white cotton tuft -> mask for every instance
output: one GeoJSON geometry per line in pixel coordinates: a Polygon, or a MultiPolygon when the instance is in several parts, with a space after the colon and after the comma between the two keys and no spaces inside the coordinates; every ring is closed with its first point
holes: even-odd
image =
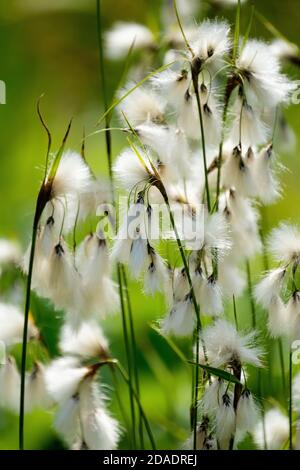
{"type": "Polygon", "coordinates": [[[256,176],[258,193],[257,194],[261,202],[266,205],[275,202],[279,198],[280,194],[280,184],[277,178],[273,168],[274,164],[274,154],[273,147],[274,146],[270,145],[261,151],[255,160],[254,165],[254,171],[256,176]]]}
{"type": "Polygon", "coordinates": [[[216,414],[216,433],[217,439],[221,449],[225,450],[229,448],[230,441],[233,437],[235,429],[235,424],[236,420],[235,413],[232,402],[233,400],[232,394],[225,393],[221,398],[216,414]]]}
{"type": "Polygon", "coordinates": [[[253,396],[249,390],[244,390],[238,402],[236,413],[236,426],[237,430],[236,441],[240,441],[245,437],[246,433],[250,433],[255,427],[258,421],[259,416],[259,412],[258,407],[253,396]]]}
{"type": "Polygon", "coordinates": [[[160,325],[162,333],[167,335],[184,336],[189,336],[193,333],[195,326],[195,313],[193,305],[191,298],[188,296],[184,300],[178,301],[173,307],[167,316],[162,320],[160,325]]]}
{"type": "Polygon", "coordinates": [[[186,70],[182,70],[180,73],[171,69],[167,69],[152,78],[151,81],[154,88],[165,100],[166,97],[170,105],[176,106],[180,103],[189,87],[190,73],[186,70]]]}
{"type": "Polygon", "coordinates": [[[265,144],[269,135],[269,130],[262,119],[260,110],[258,110],[247,102],[243,101],[238,97],[233,107],[232,111],[234,118],[229,138],[234,146],[239,145],[241,139],[242,148],[248,148],[257,145],[265,144]]]}
{"type": "Polygon", "coordinates": [[[61,403],[67,400],[77,393],[81,382],[89,372],[89,368],[81,366],[77,358],[71,357],[65,357],[54,360],[46,369],[45,376],[48,393],[56,402],[61,403]]]}
{"type": "Polygon", "coordinates": [[[138,50],[152,48],[154,45],[154,39],[150,30],[145,26],[137,23],[129,22],[118,22],[114,24],[112,29],[106,33],[105,39],[106,45],[106,54],[111,59],[118,60],[126,57],[126,56],[133,45],[134,50],[138,50]]]}
{"type": "Polygon", "coordinates": [[[247,98],[250,102],[254,102],[262,108],[265,106],[274,107],[289,100],[291,93],[296,89],[296,85],[289,81],[286,76],[280,73],[280,69],[279,62],[268,45],[262,41],[254,40],[248,40],[242,50],[236,62],[236,66],[244,77],[243,85],[247,98]]]}
{"type": "Polygon", "coordinates": [[[63,197],[67,194],[77,194],[80,196],[81,193],[90,192],[93,179],[92,173],[87,164],[81,155],[73,151],[66,151],[63,155],[59,163],[56,174],[53,181],[51,189],[52,197],[53,199],[63,197]]]}
{"type": "Polygon", "coordinates": [[[134,151],[130,149],[126,149],[118,156],[115,163],[113,168],[116,179],[120,186],[129,191],[141,183],[144,186],[149,179],[150,175],[151,174],[147,171],[147,167],[142,165],[140,161],[134,151]]]}
{"type": "Polygon", "coordinates": [[[239,147],[235,147],[232,152],[230,152],[225,161],[224,166],[222,172],[222,183],[225,188],[229,189],[233,187],[240,196],[248,197],[252,197],[256,196],[257,192],[257,186],[253,169],[253,162],[249,158],[249,150],[245,156],[242,155],[242,151],[239,147]]]}
{"type": "Polygon", "coordinates": [[[120,432],[118,422],[113,418],[111,416],[106,408],[104,399],[96,388],[96,383],[88,380],[81,386],[80,397],[80,416],[82,421],[83,441],[89,450],[113,450],[117,448],[120,432]]]}
{"type": "Polygon", "coordinates": [[[236,266],[230,260],[226,258],[219,263],[218,272],[218,281],[224,296],[228,298],[228,299],[232,299],[232,296],[239,297],[243,293],[246,283],[245,277],[240,269],[236,266]]]}
{"type": "Polygon", "coordinates": [[[288,303],[286,308],[287,316],[287,328],[289,337],[291,342],[298,341],[300,337],[300,292],[296,290],[293,294],[288,303]]]}
{"type": "MultiPolygon", "coordinates": [[[[4,342],[9,345],[17,342],[21,342],[23,337],[24,317],[19,307],[13,305],[0,302],[0,340],[4,342]]],[[[34,338],[38,336],[38,331],[33,322],[30,316],[29,318],[28,327],[28,339],[34,338]]]]}
{"type": "Polygon", "coordinates": [[[255,441],[259,448],[263,449],[265,438],[268,451],[269,450],[281,450],[283,446],[287,441],[289,436],[289,422],[288,417],[283,414],[280,410],[274,408],[266,412],[264,419],[264,423],[259,422],[254,431],[254,437],[255,441]]]}
{"type": "Polygon", "coordinates": [[[226,386],[222,380],[217,379],[213,379],[211,383],[207,386],[203,395],[200,402],[200,406],[203,411],[204,415],[214,416],[216,411],[222,402],[222,398],[226,390],[226,386]]]}
{"type": "Polygon", "coordinates": [[[35,363],[32,372],[27,373],[26,377],[25,388],[25,409],[27,413],[34,409],[46,409],[50,407],[53,402],[48,393],[46,384],[45,375],[45,367],[40,363],[35,363]]]}
{"type": "Polygon", "coordinates": [[[268,328],[270,333],[272,337],[276,338],[281,337],[289,332],[289,319],[287,310],[286,306],[279,296],[274,296],[271,301],[268,308],[268,328]]]}
{"type": "MultiPolygon", "coordinates": [[[[153,91],[149,88],[143,87],[140,86],[133,91],[123,100],[119,106],[119,110],[121,114],[121,117],[123,117],[122,113],[124,113],[127,119],[132,126],[136,126],[148,122],[160,124],[164,122],[164,114],[165,104],[161,98],[153,91]]],[[[121,96],[123,95],[136,85],[133,83],[129,83],[126,88],[121,92],[121,96]]]]}
{"type": "Polygon", "coordinates": [[[76,330],[71,326],[73,325],[65,324],[61,333],[59,345],[61,352],[66,355],[80,356],[86,359],[91,358],[101,358],[101,356],[105,355],[108,348],[108,342],[101,328],[96,322],[92,321],[88,322],[85,322],[81,324],[78,330],[76,330]]]}
{"type": "Polygon", "coordinates": [[[17,264],[20,262],[21,256],[21,251],[20,247],[18,243],[7,239],[1,238],[0,241],[0,266],[11,263],[17,264]]]}
{"type": "Polygon", "coordinates": [[[230,26],[225,21],[213,20],[205,20],[198,26],[197,39],[191,43],[191,47],[197,57],[207,66],[216,65],[220,65],[220,63],[231,47],[230,32],[230,26]]]}
{"type": "Polygon", "coordinates": [[[286,272],[286,268],[278,268],[268,272],[259,283],[255,286],[254,293],[255,298],[257,303],[264,307],[264,308],[268,309],[274,298],[277,298],[281,291],[283,285],[284,279],[286,272]]]}
{"type": "Polygon", "coordinates": [[[158,292],[164,292],[168,295],[170,291],[171,285],[171,279],[169,271],[163,259],[155,251],[151,257],[151,261],[145,273],[144,280],[144,290],[146,294],[153,295],[158,292]]]}
{"type": "Polygon", "coordinates": [[[294,226],[283,223],[277,228],[272,231],[268,241],[268,246],[270,251],[276,260],[276,261],[289,263],[293,261],[297,262],[300,258],[300,234],[298,228],[294,226]]]}
{"type": "Polygon", "coordinates": [[[0,366],[0,406],[14,412],[18,412],[19,408],[20,400],[20,375],[16,365],[15,359],[9,355],[6,359],[4,364],[0,366]]]}
{"type": "Polygon", "coordinates": [[[223,305],[222,294],[220,286],[217,280],[212,277],[207,279],[203,279],[200,289],[198,300],[201,308],[201,312],[207,315],[215,317],[221,315],[224,309],[223,305]]]}
{"type": "Polygon", "coordinates": [[[222,319],[218,319],[215,324],[206,328],[202,333],[204,342],[207,350],[208,363],[214,367],[224,366],[232,363],[232,361],[239,360],[241,364],[250,364],[260,368],[261,364],[261,357],[262,353],[260,349],[253,345],[255,335],[255,331],[243,336],[239,334],[232,324],[227,321],[222,319]]]}

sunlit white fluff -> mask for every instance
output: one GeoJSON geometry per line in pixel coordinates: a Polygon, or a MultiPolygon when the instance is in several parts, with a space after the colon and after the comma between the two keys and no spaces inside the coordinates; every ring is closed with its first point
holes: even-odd
{"type": "Polygon", "coordinates": [[[289,332],[290,325],[289,324],[289,318],[287,309],[284,303],[278,295],[273,297],[268,307],[268,328],[271,335],[273,338],[281,337],[289,332]]]}
{"type": "Polygon", "coordinates": [[[257,366],[261,366],[261,350],[253,344],[255,336],[255,331],[242,336],[231,323],[222,319],[218,319],[215,324],[206,328],[202,333],[204,342],[206,346],[208,361],[213,367],[218,367],[230,364],[233,360],[239,360],[241,363],[250,364],[257,366]]]}
{"type": "Polygon", "coordinates": [[[225,21],[213,20],[205,20],[198,26],[197,39],[191,43],[191,47],[197,58],[198,58],[207,66],[214,64],[218,64],[229,50],[231,45],[230,34],[230,27],[225,21]]]}
{"type": "MultiPolygon", "coordinates": [[[[205,140],[208,145],[218,145],[220,139],[221,125],[221,119],[219,105],[214,95],[214,89],[208,93],[206,88],[206,91],[200,93],[200,98],[202,110],[202,114],[205,140]]],[[[201,139],[201,131],[198,108],[195,93],[187,91],[178,106],[178,122],[177,120],[178,127],[182,129],[186,134],[186,135],[192,139],[201,139]]]]}
{"type": "Polygon", "coordinates": [[[278,59],[283,60],[288,60],[294,57],[298,57],[299,55],[299,50],[298,46],[292,43],[282,39],[278,38],[273,40],[270,45],[270,49],[271,51],[278,59]]]}
{"type": "Polygon", "coordinates": [[[207,315],[212,316],[218,316],[223,313],[224,308],[223,303],[222,296],[222,292],[219,284],[217,280],[211,277],[207,279],[203,279],[200,289],[198,300],[200,304],[201,308],[201,312],[207,315]]]}
{"type": "Polygon", "coordinates": [[[166,317],[161,321],[161,330],[163,334],[179,336],[190,336],[193,332],[195,325],[195,312],[191,298],[188,296],[183,300],[176,302],[173,307],[166,317]]]}
{"type": "Polygon", "coordinates": [[[210,415],[214,416],[216,411],[221,404],[223,395],[224,395],[226,388],[226,384],[222,380],[216,379],[212,379],[211,384],[207,385],[207,386],[203,395],[200,402],[200,406],[204,414],[210,415]]]}
{"type": "Polygon", "coordinates": [[[238,267],[233,264],[233,259],[231,262],[229,257],[225,257],[225,259],[219,263],[218,270],[218,281],[223,293],[225,297],[232,299],[232,296],[239,297],[242,293],[245,287],[246,282],[242,270],[238,267]]]}
{"type": "Polygon", "coordinates": [[[230,441],[234,434],[235,428],[235,424],[236,420],[235,413],[233,406],[233,397],[231,393],[225,393],[221,398],[220,403],[217,409],[216,414],[216,433],[217,439],[221,449],[226,450],[229,448],[230,441]]]}
{"type": "Polygon", "coordinates": [[[18,243],[7,239],[1,238],[0,241],[0,266],[3,265],[10,263],[18,263],[20,260],[21,256],[21,252],[20,247],[18,243]]]}
{"type": "Polygon", "coordinates": [[[74,260],[72,254],[70,253],[66,244],[62,242],[55,246],[49,259],[48,274],[48,288],[46,295],[53,303],[56,308],[64,310],[73,315],[77,319],[83,313],[81,308],[83,303],[84,294],[80,276],[74,265],[74,260]]]}
{"type": "Polygon", "coordinates": [[[144,281],[144,290],[146,294],[154,295],[157,292],[164,292],[169,295],[170,288],[170,284],[171,280],[169,270],[161,256],[157,252],[152,253],[150,264],[145,272],[144,281]]]}
{"type": "Polygon", "coordinates": [[[150,174],[150,170],[145,163],[145,167],[140,161],[134,151],[130,149],[126,149],[118,156],[114,165],[114,171],[117,182],[125,189],[129,191],[133,188],[140,184],[144,186],[149,179],[150,174]]]}
{"type": "Polygon", "coordinates": [[[241,139],[242,146],[245,148],[256,145],[260,145],[266,143],[268,136],[268,129],[266,125],[262,120],[260,111],[243,100],[238,97],[232,109],[233,116],[235,115],[230,134],[230,138],[234,146],[238,145],[241,139]]]}
{"type": "MultiPolygon", "coordinates": [[[[164,122],[164,114],[165,104],[161,97],[160,97],[153,91],[149,88],[142,87],[140,86],[132,92],[119,104],[120,112],[123,112],[131,125],[134,126],[147,122],[162,123],[164,122]]],[[[121,97],[128,91],[136,85],[133,83],[129,83],[125,89],[121,91],[121,97]]]]}
{"type": "Polygon", "coordinates": [[[293,261],[297,263],[300,258],[300,234],[298,228],[294,226],[285,223],[281,223],[280,226],[272,231],[268,241],[268,245],[269,249],[277,261],[289,263],[293,261]]]}
{"type": "Polygon", "coordinates": [[[300,336],[300,292],[296,290],[293,294],[287,304],[286,310],[287,312],[287,324],[289,336],[291,342],[299,340],[300,336]]]}
{"type": "Polygon", "coordinates": [[[111,416],[106,408],[104,397],[97,388],[97,384],[89,379],[82,384],[80,391],[80,414],[83,436],[83,441],[89,450],[111,450],[116,449],[120,434],[119,426],[116,420],[111,416]]]}
{"type": "Polygon", "coordinates": [[[256,177],[258,193],[258,196],[262,203],[266,204],[270,204],[277,200],[280,195],[280,184],[275,173],[274,168],[274,163],[275,155],[274,157],[273,145],[269,145],[261,151],[255,160],[254,165],[254,170],[256,177]]]}
{"type": "Polygon", "coordinates": [[[258,220],[259,216],[258,212],[250,199],[242,197],[235,189],[231,188],[230,190],[222,194],[220,198],[219,210],[222,211],[225,216],[230,228],[230,234],[232,241],[230,256],[231,263],[235,260],[238,261],[242,258],[247,257],[249,258],[260,251],[261,247],[258,225],[258,220]]]}
{"type": "Polygon", "coordinates": [[[169,104],[174,106],[178,105],[184,97],[186,92],[189,87],[190,79],[190,75],[188,71],[184,70],[180,72],[171,69],[167,69],[152,78],[152,83],[155,90],[168,100],[169,104]]]}
{"type": "Polygon", "coordinates": [[[288,80],[286,76],[280,73],[279,62],[267,44],[261,41],[250,39],[246,43],[242,49],[236,62],[238,68],[244,77],[243,85],[247,99],[251,102],[255,102],[262,107],[265,106],[277,106],[278,104],[287,102],[291,94],[295,89],[295,85],[288,80]]]}
{"type": "Polygon", "coordinates": [[[48,393],[45,378],[45,367],[40,363],[36,362],[33,367],[31,371],[27,373],[26,377],[25,386],[25,407],[27,413],[36,408],[45,409],[51,406],[53,402],[48,393]]]}
{"type": "MultiPolygon", "coordinates": [[[[24,317],[21,311],[17,306],[0,302],[0,340],[5,342],[6,344],[10,344],[22,341],[24,321],[24,317]]],[[[31,318],[29,318],[28,329],[28,339],[32,338],[37,337],[38,331],[35,326],[31,318]]]]}
{"type": "Polygon", "coordinates": [[[280,293],[283,285],[284,279],[286,272],[285,268],[278,268],[268,272],[256,286],[255,285],[254,293],[256,301],[265,308],[268,309],[274,298],[276,298],[280,293]]]}
{"type": "Polygon", "coordinates": [[[150,30],[145,26],[137,23],[129,22],[118,22],[114,24],[112,29],[106,33],[106,52],[109,58],[116,60],[121,59],[126,56],[133,44],[135,50],[150,48],[154,46],[154,37],[150,30]]]}
{"type": "Polygon", "coordinates": [[[175,300],[179,300],[183,298],[189,293],[190,289],[187,274],[184,268],[180,268],[182,269],[176,269],[174,273],[173,280],[173,286],[174,298],[175,300]]]}
{"type": "Polygon", "coordinates": [[[15,359],[9,355],[6,359],[4,364],[0,366],[0,406],[8,409],[14,412],[17,412],[19,408],[20,398],[20,375],[16,365],[15,359]]]}
{"type": "Polygon", "coordinates": [[[95,321],[83,322],[77,330],[72,327],[72,325],[66,324],[62,328],[59,345],[61,352],[67,355],[79,356],[85,358],[99,358],[106,354],[108,347],[108,341],[99,325],[95,321]]]}
{"type": "Polygon", "coordinates": [[[217,212],[211,215],[206,215],[205,219],[204,230],[204,246],[208,251],[213,249],[217,250],[217,256],[220,258],[229,251],[231,246],[231,242],[229,228],[227,221],[223,214],[219,212],[217,212]]]}
{"type": "Polygon", "coordinates": [[[236,441],[239,441],[243,439],[247,433],[252,431],[255,427],[258,421],[259,417],[259,412],[258,407],[253,396],[249,390],[244,390],[242,393],[237,405],[236,416],[236,429],[237,427],[236,441]]]}
{"type": "Polygon", "coordinates": [[[237,193],[244,197],[255,196],[257,192],[256,182],[252,164],[253,162],[248,159],[248,155],[243,155],[241,150],[239,147],[235,147],[232,152],[230,152],[225,161],[224,166],[222,170],[222,183],[224,187],[228,189],[232,187],[236,189],[237,193]]]}
{"type": "Polygon", "coordinates": [[[273,408],[265,413],[264,420],[264,424],[261,422],[258,423],[254,431],[254,437],[255,441],[259,448],[264,449],[264,441],[266,438],[267,450],[280,450],[287,441],[289,436],[289,421],[287,416],[283,414],[278,408],[273,408]]]}
{"type": "Polygon", "coordinates": [[[89,368],[81,366],[77,358],[71,357],[63,357],[53,361],[45,370],[45,376],[47,389],[49,394],[56,402],[61,403],[72,397],[77,391],[80,384],[89,372],[89,368]]]}
{"type": "Polygon", "coordinates": [[[57,169],[51,188],[52,198],[56,198],[63,197],[67,194],[72,194],[77,193],[78,195],[90,191],[93,178],[90,170],[87,164],[81,155],[73,151],[66,151],[62,156],[57,169]]]}
{"type": "Polygon", "coordinates": [[[81,276],[83,295],[83,302],[82,309],[87,317],[95,315],[104,316],[108,313],[114,313],[118,308],[118,296],[115,285],[111,278],[109,253],[106,240],[99,234],[93,234],[84,241],[78,261],[78,268],[81,276]]]}

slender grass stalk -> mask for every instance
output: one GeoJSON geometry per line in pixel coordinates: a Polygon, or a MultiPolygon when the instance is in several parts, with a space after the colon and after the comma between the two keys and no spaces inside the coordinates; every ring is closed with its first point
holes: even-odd
{"type": "Polygon", "coordinates": [[[252,283],[251,272],[250,263],[248,259],[246,261],[247,282],[248,288],[248,292],[250,304],[251,317],[252,321],[252,325],[253,329],[255,329],[257,324],[256,315],[256,311],[255,302],[253,296],[253,287],[252,283]]]}
{"type": "Polygon", "coordinates": [[[131,436],[129,431],[130,427],[130,424],[120,396],[118,389],[118,382],[116,374],[116,372],[113,366],[111,366],[110,369],[114,386],[114,390],[116,395],[117,402],[123,419],[126,427],[129,442],[131,442],[131,436]]]}
{"type": "MultiPolygon", "coordinates": [[[[233,371],[233,375],[236,377],[237,381],[234,387],[233,406],[235,413],[236,413],[239,400],[241,396],[243,386],[240,382],[241,378],[241,370],[242,370],[240,362],[235,362],[232,367],[233,371]]],[[[235,435],[233,435],[230,440],[229,446],[229,450],[232,450],[234,445],[235,435]]]]}
{"type": "Polygon", "coordinates": [[[238,332],[239,327],[238,329],[238,320],[237,316],[236,301],[234,293],[233,296],[233,307],[234,317],[236,329],[238,332]]]}
{"type": "MultiPolygon", "coordinates": [[[[136,423],[134,402],[132,394],[133,384],[133,380],[135,377],[135,386],[139,388],[138,377],[138,372],[136,364],[136,352],[131,350],[131,343],[135,349],[135,342],[132,313],[129,293],[126,276],[122,266],[118,264],[117,269],[117,273],[119,285],[119,293],[121,309],[123,332],[129,379],[130,384],[129,391],[129,396],[133,437],[133,447],[136,448],[136,423]],[[127,324],[123,288],[123,280],[125,285],[125,291],[127,302],[129,318],[129,333],[127,324]]],[[[105,70],[103,48],[102,26],[101,15],[101,0],[96,0],[97,16],[97,32],[99,56],[99,66],[101,79],[102,93],[104,105],[104,113],[106,128],[105,132],[106,142],[106,149],[108,168],[111,185],[113,203],[115,203],[114,184],[112,165],[112,143],[110,125],[111,118],[114,107],[109,107],[108,102],[105,75],[105,70]]],[[[127,71],[129,57],[128,57],[125,65],[127,71]]],[[[132,48],[130,48],[129,55],[130,55],[132,48]]],[[[140,422],[141,424],[141,415],[140,422]]]]}
{"type": "Polygon", "coordinates": [[[293,407],[293,400],[292,387],[293,369],[292,356],[292,352],[290,348],[289,359],[289,450],[293,450],[293,423],[292,419],[293,407]]]}
{"type": "MultiPolygon", "coordinates": [[[[200,314],[200,310],[195,294],[194,289],[191,278],[188,264],[182,244],[177,229],[172,211],[166,194],[163,194],[164,199],[167,206],[172,227],[174,232],[181,257],[183,262],[189,285],[193,304],[196,316],[196,332],[195,336],[196,342],[196,362],[199,363],[200,351],[200,340],[201,342],[205,360],[207,363],[207,355],[205,346],[201,333],[202,327],[200,314]]],[[[194,377],[194,371],[192,371],[192,384],[194,388],[194,393],[192,393],[191,417],[191,421],[193,425],[193,447],[196,451],[197,435],[198,396],[199,390],[199,369],[197,366],[194,377]]]]}
{"type": "MultiPolygon", "coordinates": [[[[136,337],[134,327],[133,316],[130,297],[128,287],[126,272],[124,266],[121,266],[121,270],[122,272],[125,291],[127,306],[129,321],[129,327],[131,338],[132,345],[133,367],[133,374],[135,383],[135,387],[137,395],[140,399],[140,390],[138,370],[137,363],[137,352],[136,337]]],[[[143,423],[142,417],[140,413],[139,415],[139,434],[140,438],[141,448],[144,449],[143,423]]]]}
{"type": "Polygon", "coordinates": [[[131,414],[132,438],[133,448],[136,449],[136,434],[135,411],[134,402],[132,393],[133,385],[133,374],[131,360],[131,356],[129,338],[125,307],[123,292],[122,268],[119,263],[117,267],[117,272],[119,288],[119,294],[121,306],[122,327],[125,347],[126,356],[128,372],[129,390],[129,398],[131,414]]]}
{"type": "MultiPolygon", "coordinates": [[[[256,308],[254,299],[253,294],[253,289],[251,273],[250,263],[248,259],[246,261],[247,278],[248,288],[248,292],[250,304],[252,321],[252,326],[254,330],[257,325],[256,312],[256,308]]],[[[262,397],[262,382],[261,371],[262,370],[258,369],[258,393],[260,401],[261,407],[260,406],[261,412],[262,422],[263,428],[264,444],[264,448],[267,448],[266,436],[265,423],[265,411],[263,402],[262,397]]]]}
{"type": "Polygon", "coordinates": [[[202,145],[203,161],[204,170],[205,178],[205,187],[206,197],[208,212],[211,213],[211,207],[209,187],[208,176],[207,160],[206,155],[206,148],[204,128],[203,117],[199,91],[199,71],[192,63],[191,69],[193,85],[196,97],[198,111],[200,124],[201,138],[202,145]]]}
{"type": "MultiPolygon", "coordinates": [[[[101,0],[96,0],[97,16],[97,33],[98,45],[99,59],[100,79],[101,77],[102,95],[105,112],[107,111],[108,107],[108,102],[105,75],[104,57],[103,50],[102,25],[101,16],[101,0]]],[[[110,119],[108,113],[105,117],[105,125],[107,129],[105,133],[106,145],[107,150],[108,168],[110,179],[112,184],[113,177],[112,170],[112,156],[111,137],[111,133],[108,129],[110,126],[110,119]]]]}
{"type": "Polygon", "coordinates": [[[153,434],[149,423],[138,396],[136,392],[132,386],[132,384],[126,372],[119,362],[118,364],[117,362],[116,366],[123,378],[129,386],[131,392],[135,399],[141,414],[142,418],[144,422],[147,433],[153,450],[156,450],[156,446],[153,434]]]}
{"type": "MultiPolygon", "coordinates": [[[[283,342],[281,338],[278,338],[277,342],[278,348],[279,357],[281,374],[283,395],[285,394],[286,388],[286,376],[284,360],[283,342]]],[[[264,231],[261,227],[260,233],[260,237],[263,249],[263,256],[264,270],[267,272],[269,269],[269,260],[268,256],[266,240],[264,231]]],[[[262,206],[261,211],[262,220],[264,221],[264,225],[268,227],[268,219],[267,208],[264,206],[262,206]]]]}
{"type": "Polygon", "coordinates": [[[29,267],[27,283],[26,292],[26,296],[24,316],[24,320],[22,349],[21,372],[20,404],[19,419],[19,450],[24,450],[24,428],[25,394],[25,385],[26,367],[27,347],[28,325],[29,312],[30,308],[31,289],[31,285],[33,270],[34,259],[36,238],[37,238],[38,221],[35,215],[32,233],[32,239],[30,253],[29,267]]]}

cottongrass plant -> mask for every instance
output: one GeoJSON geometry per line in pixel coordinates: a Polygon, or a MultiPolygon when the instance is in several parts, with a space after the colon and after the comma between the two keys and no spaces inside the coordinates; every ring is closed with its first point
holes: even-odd
{"type": "Polygon", "coordinates": [[[281,71],[281,59],[296,63],[299,53],[291,44],[276,40],[272,44],[250,38],[251,23],[244,37],[240,30],[241,1],[211,1],[215,8],[237,4],[237,17],[234,29],[224,19],[209,19],[196,24],[190,19],[196,10],[185,9],[187,2],[175,2],[170,19],[166,7],[162,10],[163,28],[160,40],[145,26],[133,23],[116,23],[105,37],[107,57],[114,60],[126,59],[127,84],[122,81],[110,106],[106,91],[100,2],[97,2],[99,52],[105,112],[99,123],[105,123],[106,147],[110,179],[109,185],[96,177],[82,154],[65,149],[69,128],[57,153],[51,154],[51,135],[38,108],[39,116],[48,136],[48,147],[44,177],[38,197],[30,246],[20,262],[18,247],[5,241],[0,242],[0,263],[17,262],[28,277],[25,319],[17,306],[2,301],[0,305],[0,338],[9,347],[22,341],[22,363],[20,372],[12,353],[0,370],[0,404],[17,413],[20,402],[20,449],[24,446],[24,413],[35,408],[57,408],[54,427],[70,449],[116,449],[125,426],[113,418],[108,408],[102,370],[119,371],[128,386],[131,418],[128,431],[132,448],[145,447],[144,432],[150,444],[155,449],[154,437],[141,403],[134,328],[127,274],[139,282],[144,295],[150,298],[158,292],[164,296],[166,313],[159,321],[159,332],[191,368],[190,437],[177,445],[196,450],[237,449],[250,434],[258,447],[266,449],[295,448],[298,444],[295,415],[299,413],[299,376],[293,377],[293,344],[300,339],[300,293],[297,286],[297,273],[300,260],[300,231],[286,223],[272,231],[266,244],[260,229],[262,208],[277,201],[282,195],[276,135],[292,135],[283,118],[282,107],[288,105],[297,86],[281,71]],[[260,371],[256,373],[258,384],[253,391],[253,370],[269,367],[263,344],[266,328],[273,338],[285,338],[289,345],[289,399],[283,410],[278,406],[265,410],[267,399],[262,395],[260,371]],[[50,357],[43,337],[30,312],[30,290],[51,302],[53,310],[66,312],[59,338],[59,357],[50,357]],[[98,226],[77,244],[76,228],[95,214],[97,208],[117,204],[119,194],[126,195],[126,207],[120,220],[115,221],[109,209],[104,209],[103,218],[117,233],[111,237],[98,226]],[[103,318],[121,311],[127,370],[111,355],[108,342],[100,326],[103,318]],[[270,252],[278,265],[264,274],[260,281],[254,286],[250,262],[256,255],[270,252]],[[129,145],[112,161],[112,129],[123,130],[129,145]],[[248,331],[237,305],[247,287],[253,330],[248,331]],[[31,343],[39,344],[44,352],[43,360],[34,359],[30,370],[26,365],[26,352],[31,343]],[[186,337],[190,345],[190,357],[185,357],[176,344],[176,337],[186,337]],[[257,306],[266,310],[268,319],[265,329],[258,330],[257,306]],[[111,128],[112,113],[116,108],[119,114],[119,128],[111,128]],[[128,67],[133,51],[141,57],[132,67],[128,67]],[[157,205],[162,213],[164,228],[156,214],[157,205]],[[144,72],[152,64],[159,65],[156,71],[144,72]],[[167,254],[171,251],[176,254],[177,262],[167,254]]]}

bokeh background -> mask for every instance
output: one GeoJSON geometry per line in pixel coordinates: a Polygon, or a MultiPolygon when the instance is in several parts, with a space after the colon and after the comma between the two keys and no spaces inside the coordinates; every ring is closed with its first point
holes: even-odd
{"type": "MultiPolygon", "coordinates": [[[[0,3],[0,79],[6,82],[7,103],[0,106],[0,236],[18,240],[24,248],[29,240],[35,200],[41,179],[46,147],[46,137],[37,118],[36,109],[37,100],[43,92],[42,108],[53,137],[54,148],[58,147],[70,117],[75,118],[68,146],[80,150],[83,128],[87,135],[95,130],[95,125],[103,109],[98,59],[96,20],[96,4],[94,0],[12,0],[0,3]]],[[[141,393],[143,405],[152,424],[156,439],[161,448],[177,448],[188,436],[188,410],[190,398],[190,370],[178,358],[172,349],[151,327],[151,323],[164,313],[163,300],[158,296],[152,300],[143,298],[138,284],[130,284],[138,345],[138,363],[141,376],[141,393]]],[[[292,154],[281,154],[281,160],[288,169],[282,173],[284,197],[268,210],[266,231],[283,219],[299,223],[300,177],[299,143],[292,154]]],[[[168,0],[115,0],[103,0],[103,22],[106,29],[119,20],[143,22],[157,32],[159,25],[160,5],[168,0]]],[[[300,46],[299,24],[300,18],[299,2],[295,0],[257,0],[252,3],[290,40],[300,46]]],[[[38,411],[26,416],[26,429],[25,446],[32,449],[61,448],[62,444],[51,428],[53,411],[38,411]]],[[[47,339],[52,355],[56,354],[56,336],[62,317],[53,312],[50,306],[33,297],[32,310],[47,339]]],[[[263,372],[263,392],[268,408],[270,395],[286,409],[287,391],[282,389],[276,349],[274,345],[270,369],[263,372]]],[[[97,134],[86,141],[86,157],[96,173],[107,174],[104,140],[104,136],[97,134]]],[[[17,418],[0,409],[0,449],[17,448],[17,418]]],[[[106,320],[104,327],[109,337],[113,354],[121,359],[124,355],[121,330],[121,320],[106,320]]],[[[121,62],[106,63],[108,94],[112,96],[122,69],[121,62]]],[[[300,104],[287,109],[285,116],[300,139],[300,104]]],[[[249,301],[245,298],[238,301],[238,313],[246,329],[251,325],[249,301]]],[[[207,16],[217,15],[228,18],[234,24],[235,9],[217,10],[202,2],[207,16]]],[[[273,37],[258,20],[254,19],[251,35],[269,39],[273,37]]],[[[116,132],[113,136],[113,154],[117,154],[126,143],[116,132]]],[[[242,12],[242,27],[246,30],[250,10],[247,4],[242,12]]],[[[253,263],[254,277],[263,269],[262,259],[258,259],[253,263]]],[[[290,66],[286,71],[299,80],[299,69],[290,66]]],[[[0,297],[6,298],[6,286],[2,278],[0,297]]],[[[122,396],[126,405],[127,390],[120,384],[122,396]]],[[[111,405],[115,413],[120,415],[114,399],[111,405]]],[[[126,448],[128,444],[125,432],[121,447],[126,448]]],[[[15,294],[22,303],[23,289],[15,294]]],[[[260,311],[259,324],[263,326],[264,316],[260,311]]],[[[188,345],[183,342],[179,346],[188,352],[188,345]]],[[[255,388],[255,377],[249,384],[255,388]]]]}

